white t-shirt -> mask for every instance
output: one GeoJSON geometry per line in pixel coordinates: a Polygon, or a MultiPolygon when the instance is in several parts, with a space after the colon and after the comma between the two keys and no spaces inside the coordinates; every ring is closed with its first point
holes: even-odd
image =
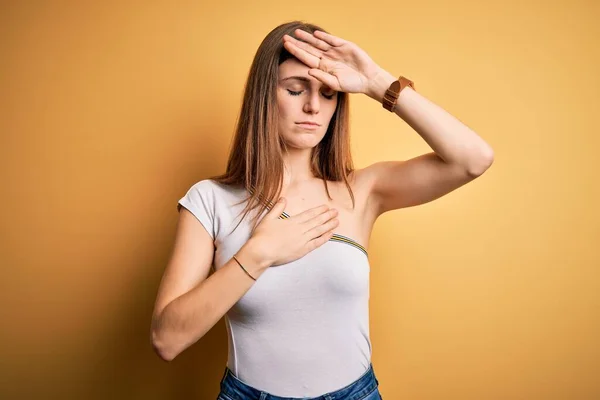
{"type": "MultiPolygon", "coordinates": [[[[268,268],[245,294],[225,315],[228,338],[228,366],[238,379],[255,388],[281,397],[313,397],[342,388],[353,382],[368,369],[371,361],[371,345],[369,335],[369,280],[370,266],[366,250],[350,238],[335,234],[328,242],[301,258],[289,263],[268,268]]],[[[183,206],[198,218],[215,242],[214,268],[218,271],[249,239],[251,230],[250,213],[235,230],[249,194],[244,187],[230,187],[208,179],[195,183],[179,201],[177,207],[183,206]]],[[[290,217],[286,212],[280,218],[290,217]]]]}

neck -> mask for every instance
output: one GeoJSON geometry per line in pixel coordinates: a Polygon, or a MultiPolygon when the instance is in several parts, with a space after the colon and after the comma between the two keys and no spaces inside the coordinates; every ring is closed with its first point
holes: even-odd
{"type": "Polygon", "coordinates": [[[284,186],[293,186],[299,183],[309,181],[314,179],[314,176],[310,168],[310,164],[312,149],[288,149],[284,156],[284,176],[283,180],[284,186]]]}

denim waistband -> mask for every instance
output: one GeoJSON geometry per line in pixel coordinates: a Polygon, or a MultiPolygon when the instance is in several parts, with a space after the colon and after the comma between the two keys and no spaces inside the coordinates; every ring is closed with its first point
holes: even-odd
{"type": "Polygon", "coordinates": [[[268,393],[252,387],[237,378],[230,369],[226,367],[220,383],[221,389],[221,394],[232,398],[226,400],[342,400],[361,400],[377,388],[379,383],[375,375],[372,362],[366,371],[356,380],[343,388],[315,397],[310,398],[304,397],[299,398],[281,397],[268,393]]]}

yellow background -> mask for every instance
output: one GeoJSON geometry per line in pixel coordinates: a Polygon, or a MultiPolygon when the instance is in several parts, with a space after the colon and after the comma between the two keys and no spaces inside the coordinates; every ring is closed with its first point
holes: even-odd
{"type": "MultiPolygon", "coordinates": [[[[1,247],[0,398],[121,399],[215,399],[226,360],[227,344],[223,321],[170,364],[154,355],[149,340],[150,319],[158,284],[171,251],[177,219],[176,202],[194,182],[223,171],[248,69],[261,39],[278,24],[296,19],[313,22],[363,48],[383,69],[415,80],[417,90],[478,132],[495,150],[495,164],[481,178],[434,203],[385,214],[377,221],[369,248],[372,267],[371,326],[374,365],[384,399],[503,399],[600,399],[600,214],[599,171],[600,7],[598,1],[379,1],[305,0],[242,2],[147,2],[3,1],[0,16],[1,247]]],[[[364,95],[351,97],[352,144],[357,168],[382,160],[406,159],[430,150],[407,124],[364,95]]]]}

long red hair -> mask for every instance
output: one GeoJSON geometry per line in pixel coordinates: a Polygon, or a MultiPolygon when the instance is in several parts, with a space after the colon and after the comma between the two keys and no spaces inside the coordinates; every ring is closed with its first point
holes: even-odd
{"type": "MultiPolygon", "coordinates": [[[[260,208],[254,219],[254,228],[257,222],[257,217],[279,198],[283,181],[283,158],[285,145],[278,131],[277,83],[279,78],[279,65],[294,56],[283,47],[283,36],[287,34],[296,38],[294,31],[300,29],[311,33],[317,30],[328,32],[318,26],[300,21],[293,21],[278,26],[264,38],[254,57],[245,86],[241,111],[239,115],[225,173],[211,178],[220,184],[242,186],[249,192],[248,203],[243,211],[243,218],[251,211],[260,208]]],[[[348,93],[338,92],[337,106],[324,137],[318,145],[313,149],[311,159],[311,170],[314,176],[322,179],[329,199],[332,199],[327,186],[327,181],[344,181],[354,205],[354,196],[348,181],[348,176],[354,170],[350,148],[349,121],[349,102],[348,93]]]]}

